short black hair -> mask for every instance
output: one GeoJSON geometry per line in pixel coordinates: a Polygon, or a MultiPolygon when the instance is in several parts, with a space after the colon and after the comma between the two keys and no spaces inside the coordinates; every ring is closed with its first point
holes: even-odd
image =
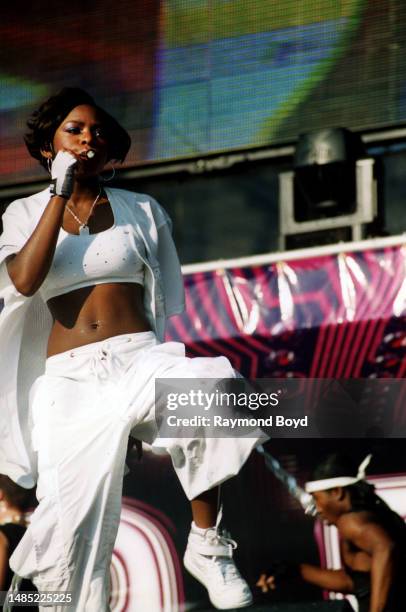
{"type": "Polygon", "coordinates": [[[103,126],[106,131],[108,146],[108,160],[124,161],[131,144],[131,138],[127,131],[108,113],[96,104],[92,96],[82,89],[71,87],[66,87],[42,103],[39,108],[32,113],[27,122],[28,131],[23,138],[31,156],[39,161],[43,167],[47,168],[46,159],[41,155],[41,150],[52,151],[52,143],[56,130],[68,114],[76,107],[80,105],[89,105],[95,107],[100,116],[103,126]]]}

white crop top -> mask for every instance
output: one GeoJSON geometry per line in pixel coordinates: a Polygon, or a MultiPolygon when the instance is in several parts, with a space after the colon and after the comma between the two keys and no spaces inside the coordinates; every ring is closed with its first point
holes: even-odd
{"type": "Polygon", "coordinates": [[[41,297],[45,301],[80,288],[105,283],[120,282],[144,284],[144,264],[141,258],[146,258],[144,242],[140,240],[135,243],[134,234],[128,225],[113,225],[107,230],[93,234],[72,235],[61,228],[52,264],[47,276],[39,289],[41,297]]]}

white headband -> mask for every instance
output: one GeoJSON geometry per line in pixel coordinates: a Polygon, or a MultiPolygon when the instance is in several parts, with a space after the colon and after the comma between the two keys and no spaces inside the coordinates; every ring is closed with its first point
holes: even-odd
{"type": "Polygon", "coordinates": [[[307,482],[305,485],[305,491],[308,493],[312,493],[317,491],[328,490],[337,487],[345,487],[356,483],[365,479],[366,474],[366,470],[372,458],[372,454],[368,454],[359,466],[357,476],[353,477],[347,476],[337,477],[307,482]]]}

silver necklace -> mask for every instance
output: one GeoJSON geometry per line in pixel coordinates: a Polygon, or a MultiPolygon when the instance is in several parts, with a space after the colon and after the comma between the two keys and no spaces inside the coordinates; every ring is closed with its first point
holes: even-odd
{"type": "Polygon", "coordinates": [[[99,191],[99,192],[92,205],[89,213],[85,221],[82,221],[73,211],[67,203],[66,207],[69,213],[72,215],[79,225],[79,235],[89,235],[90,231],[88,226],[88,222],[92,214],[93,210],[97,203],[101,195],[101,185],[99,191]]]}

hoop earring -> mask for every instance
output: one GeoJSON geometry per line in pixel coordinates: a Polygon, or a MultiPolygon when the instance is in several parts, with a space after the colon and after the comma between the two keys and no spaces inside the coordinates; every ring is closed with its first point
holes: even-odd
{"type": "Polygon", "coordinates": [[[50,158],[47,158],[47,163],[46,161],[47,165],[48,172],[51,176],[52,173],[51,162],[50,158]]]}
{"type": "Polygon", "coordinates": [[[104,182],[108,182],[112,180],[114,178],[115,174],[115,169],[111,162],[109,162],[111,166],[112,170],[112,174],[108,177],[103,177],[101,174],[100,179],[104,182]]]}

